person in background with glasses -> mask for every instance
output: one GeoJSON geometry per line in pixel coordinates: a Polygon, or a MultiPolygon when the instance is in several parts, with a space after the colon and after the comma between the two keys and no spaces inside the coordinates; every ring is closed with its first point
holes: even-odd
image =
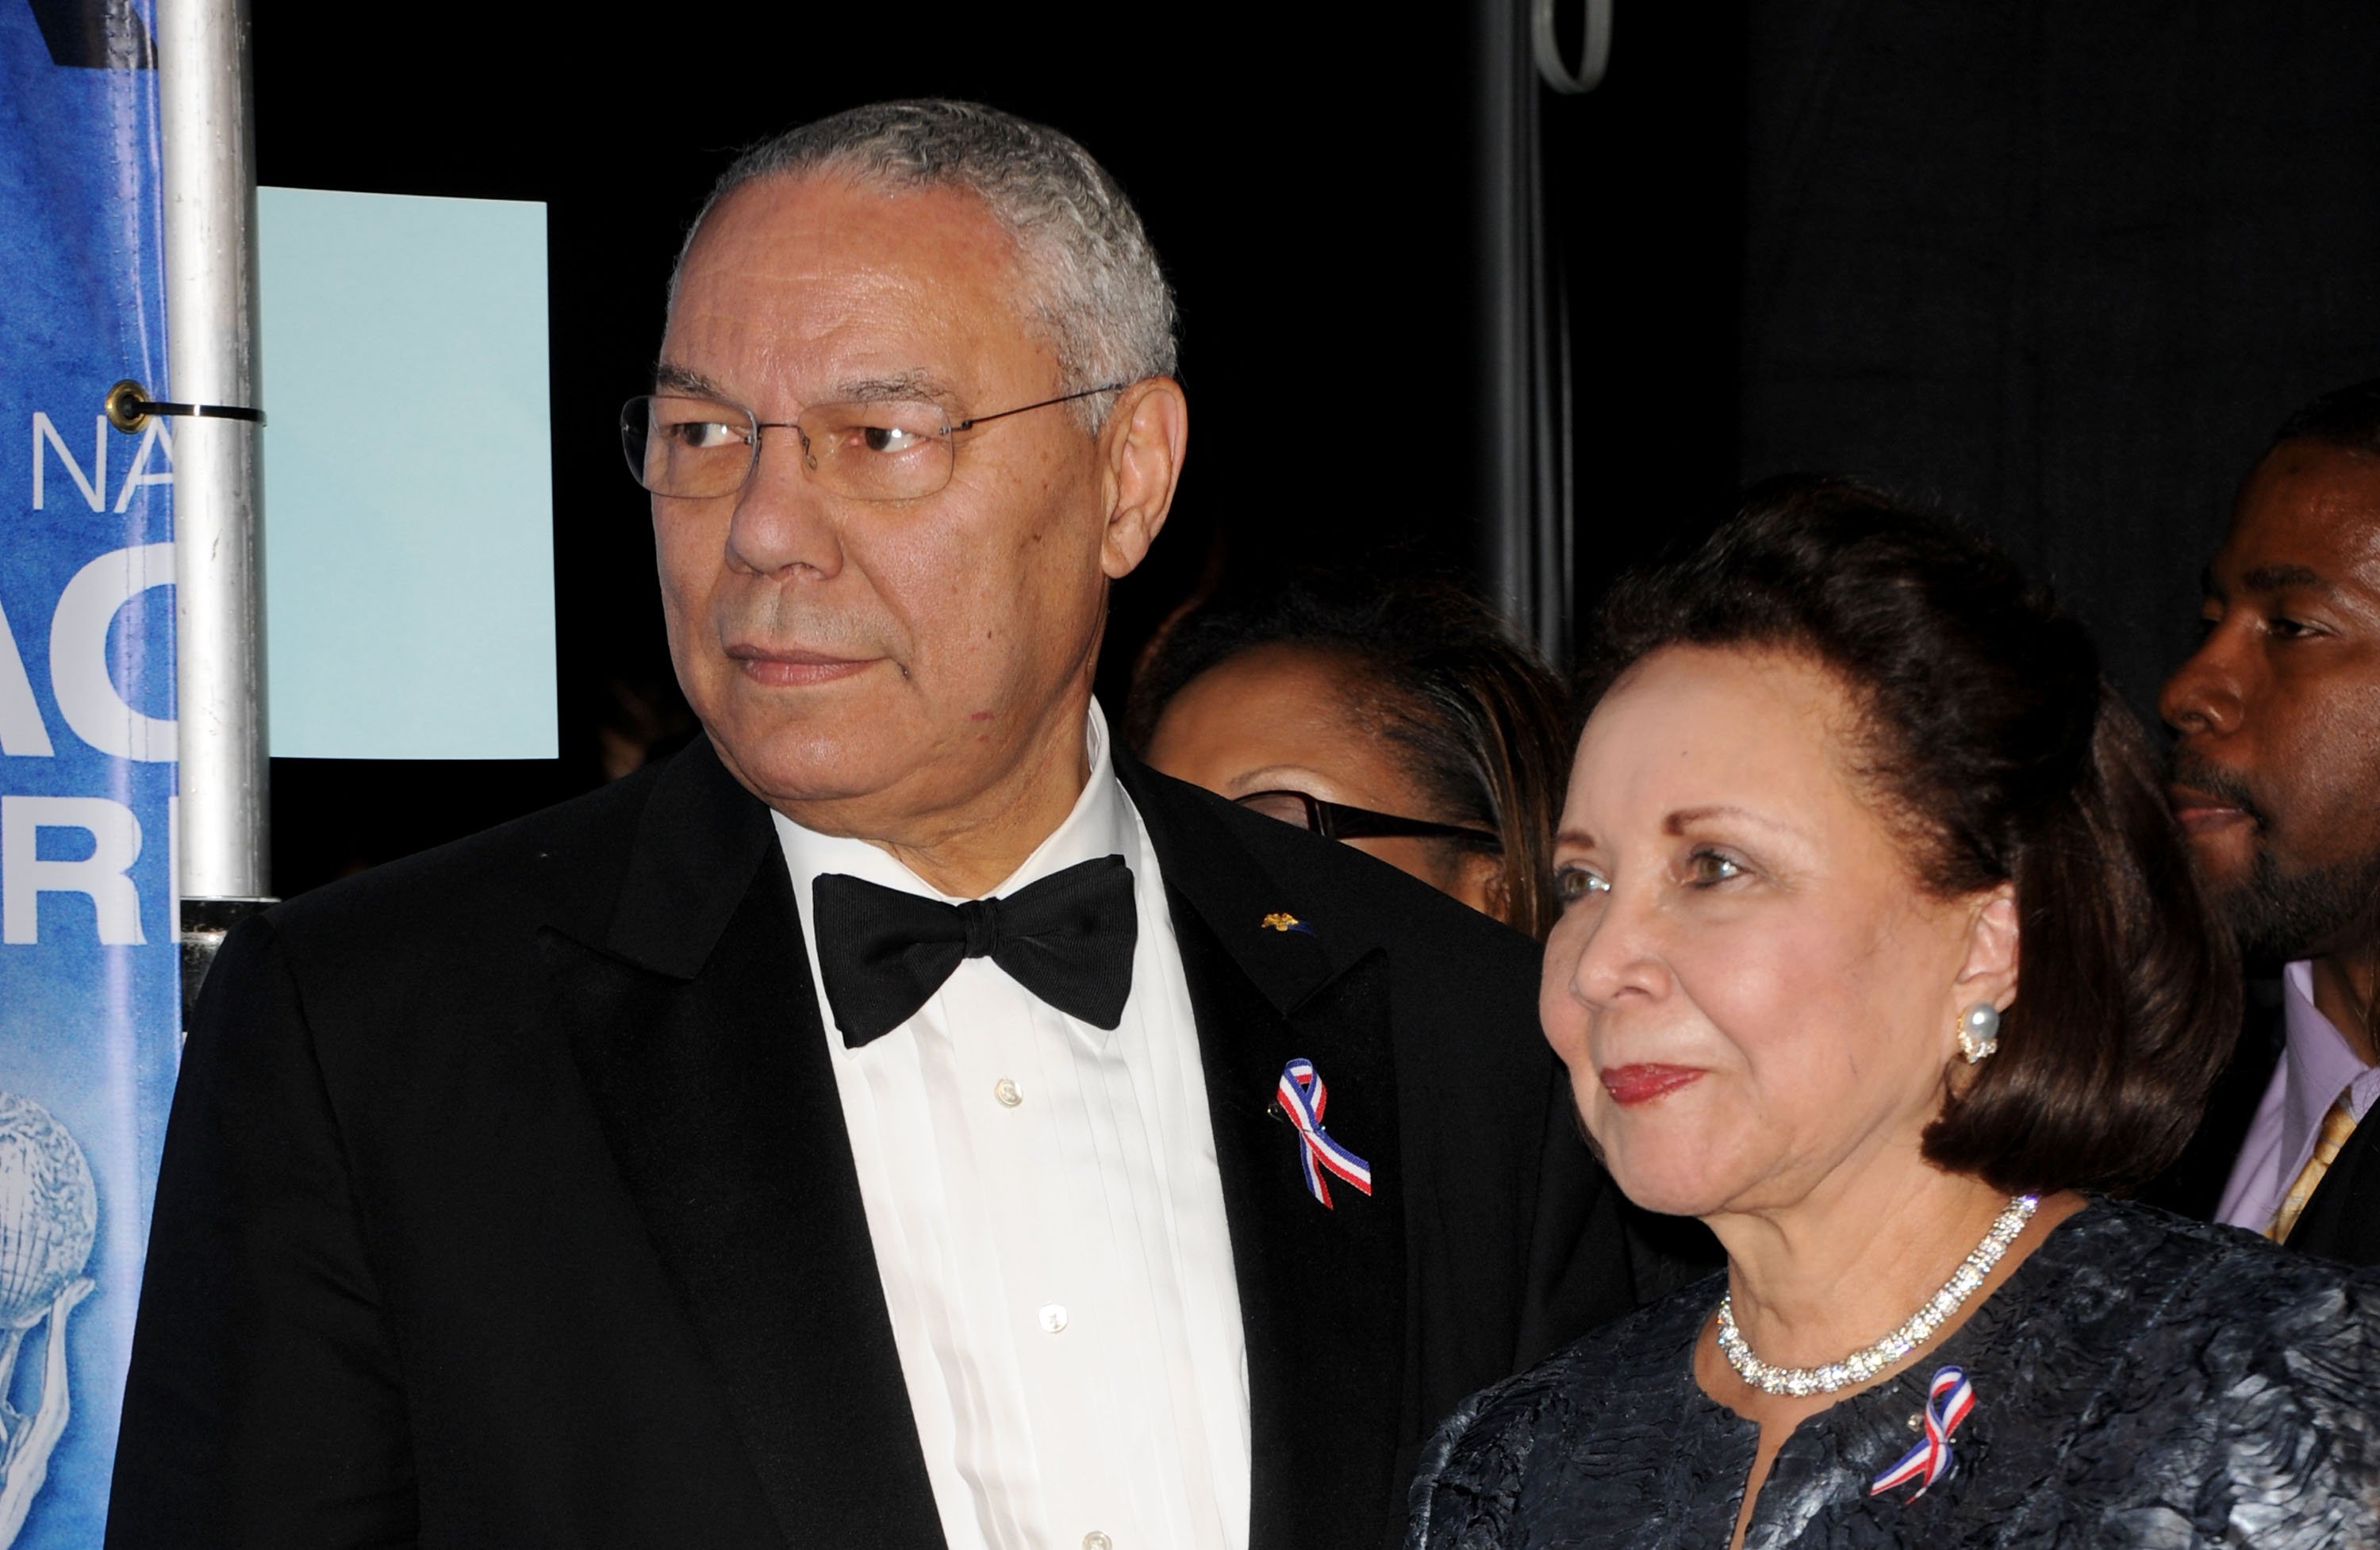
{"type": "Polygon", "coordinates": [[[1427,1431],[1460,1398],[1633,1301],[1613,1192],[1575,1134],[1536,1021],[1532,943],[1344,848],[1149,771],[1114,745],[1090,690],[1111,583],[1139,564],[1167,516],[1187,443],[1170,293],[1133,205],[1073,139],[978,105],[918,101],[852,109],[752,150],[728,171],[681,254],[652,388],[621,416],[627,472],[649,492],[673,664],[705,736],[577,803],[278,905],[227,940],[193,1022],[163,1165],[107,1532],[114,1546],[869,1547],[1038,1550],[1377,1550],[1427,1431]]]}
{"type": "Polygon", "coordinates": [[[1306,573],[1267,595],[1207,604],[1172,624],[1142,666],[1124,714],[1126,739],[1155,769],[1371,854],[1540,939],[1555,918],[1549,844],[1567,765],[1564,691],[1536,653],[1513,642],[1495,613],[1448,581],[1346,571],[1306,573]]]}

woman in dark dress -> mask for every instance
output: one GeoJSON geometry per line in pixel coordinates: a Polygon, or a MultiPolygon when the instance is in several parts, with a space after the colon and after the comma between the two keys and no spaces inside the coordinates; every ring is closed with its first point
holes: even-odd
{"type": "Polygon", "coordinates": [[[1706,1220],[1728,1252],[1728,1268],[1465,1403],[1429,1448],[1413,1493],[1412,1550],[1615,1546],[2323,1546],[2380,1544],[2380,1280],[2110,1197],[2157,1170],[2183,1144],[2236,1026],[2236,967],[2193,883],[2138,726],[2102,684],[2088,638],[1981,544],[1851,484],[1804,481],[1757,502],[1687,563],[1621,588],[1606,612],[1602,690],[1579,746],[1555,855],[1564,914],[1548,941],[1541,1011],[1594,1139],[1621,1186],[1643,1206],[1706,1220]]]}

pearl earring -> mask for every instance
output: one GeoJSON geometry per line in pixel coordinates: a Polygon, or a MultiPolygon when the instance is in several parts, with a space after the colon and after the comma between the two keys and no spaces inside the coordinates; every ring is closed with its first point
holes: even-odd
{"type": "Polygon", "coordinates": [[[1981,1001],[1970,1008],[1961,1020],[1958,1031],[1958,1042],[1966,1061],[1971,1065],[1978,1063],[1997,1050],[1997,1034],[2002,1018],[1999,1010],[1989,1001],[1981,1001]]]}

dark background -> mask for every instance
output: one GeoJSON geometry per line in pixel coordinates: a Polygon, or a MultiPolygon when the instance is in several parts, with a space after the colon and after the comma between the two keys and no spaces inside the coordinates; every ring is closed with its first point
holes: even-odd
{"type": "MultiPolygon", "coordinates": [[[[2117,681],[2142,709],[2193,634],[2199,566],[2219,536],[2229,490],[2277,421],[2311,394],[2380,369],[2380,7],[2367,4],[2006,0],[1679,6],[1618,0],[1611,72],[1594,95],[1541,100],[1546,229],[1568,297],[1579,593],[1718,521],[1745,479],[1796,467],[1856,470],[1939,501],[1998,536],[2092,621],[2117,681]]],[[[1298,563],[1402,550],[1414,561],[1467,567],[1475,552],[1484,363],[1477,331],[1480,94],[1516,89],[1484,56],[1477,6],[1197,6],[1171,15],[1064,5],[844,10],[645,6],[615,21],[516,27],[488,6],[416,0],[360,48],[325,46],[318,8],[252,0],[258,167],[265,184],[539,200],[548,205],[561,758],[480,764],[275,760],[273,879],[282,895],[503,819],[601,781],[606,732],[635,741],[687,731],[667,672],[643,502],[616,451],[615,406],[646,387],[667,271],[686,222],[735,148],[793,123],[884,95],[966,95],[1057,125],[1087,142],[1135,195],[1181,297],[1193,455],[1173,518],[1148,567],[1119,587],[1100,692],[1114,696],[1152,626],[1195,589],[1253,584],[1298,563]]]]}

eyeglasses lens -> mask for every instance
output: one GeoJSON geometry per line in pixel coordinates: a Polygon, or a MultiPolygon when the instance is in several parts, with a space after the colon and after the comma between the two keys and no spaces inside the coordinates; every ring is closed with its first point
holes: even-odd
{"type": "Polygon", "coordinates": [[[809,448],[813,475],[835,491],[861,500],[890,502],[922,498],[941,490],[953,476],[953,454],[946,415],[932,403],[892,402],[817,406],[805,412],[800,422],[809,448]]]}
{"type": "Polygon", "coordinates": [[[624,409],[622,425],[624,446],[632,471],[646,489],[663,495],[698,498],[730,493],[743,485],[752,461],[757,431],[749,413],[734,406],[681,397],[644,397],[631,400],[624,409]]]}
{"type": "Polygon", "coordinates": [[[832,493],[868,502],[899,502],[929,496],[948,485],[954,459],[946,415],[937,404],[899,401],[812,406],[794,425],[761,425],[741,406],[690,397],[652,395],[630,400],[621,417],[624,451],[638,483],[653,493],[674,498],[710,498],[735,494],[749,478],[762,436],[777,432],[802,449],[809,478],[832,493]]]}
{"type": "Polygon", "coordinates": [[[1300,828],[1311,829],[1316,828],[1316,808],[1302,793],[1284,790],[1252,793],[1238,799],[1239,805],[1252,811],[1300,828]]]}

